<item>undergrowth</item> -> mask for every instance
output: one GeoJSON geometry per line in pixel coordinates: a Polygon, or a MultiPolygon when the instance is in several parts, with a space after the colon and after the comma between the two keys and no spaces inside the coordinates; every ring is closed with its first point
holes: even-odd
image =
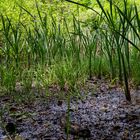
{"type": "Polygon", "coordinates": [[[126,96],[127,100],[131,100],[129,89],[129,80],[131,79],[134,83],[135,86],[140,84],[139,58],[140,24],[140,20],[138,8],[135,4],[131,4],[124,0],[121,7],[120,7],[111,0],[108,3],[108,9],[104,8],[101,2],[97,0],[98,8],[100,12],[96,13],[95,19],[91,20],[97,25],[92,27],[92,24],[86,25],[78,16],[71,13],[72,20],[70,21],[65,14],[61,13],[63,15],[60,22],[58,21],[54,15],[44,13],[39,7],[38,2],[35,2],[36,8],[36,16],[23,6],[18,4],[21,12],[18,16],[16,23],[9,16],[1,14],[0,24],[2,27],[0,37],[0,86],[1,92],[11,93],[12,91],[25,90],[29,91],[33,88],[39,89],[45,89],[47,93],[50,86],[55,85],[62,91],[71,91],[69,92],[79,91],[87,79],[92,79],[93,75],[99,78],[106,77],[112,81],[117,78],[121,84],[124,84],[126,96]],[[30,16],[30,25],[24,25],[22,12],[23,12],[30,16]]]}

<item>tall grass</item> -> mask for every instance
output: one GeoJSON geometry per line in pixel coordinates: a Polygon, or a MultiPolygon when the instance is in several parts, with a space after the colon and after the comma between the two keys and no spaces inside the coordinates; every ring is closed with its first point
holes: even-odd
{"type": "Polygon", "coordinates": [[[138,60],[139,55],[140,27],[140,21],[138,8],[134,3],[133,5],[124,0],[120,7],[111,0],[109,2],[109,6],[108,10],[105,9],[101,2],[97,0],[97,2],[100,8],[100,12],[96,12],[98,19],[96,28],[88,27],[89,26],[84,27],[82,22],[73,14],[72,20],[70,22],[64,15],[61,22],[53,15],[44,14],[40,9],[37,2],[35,3],[37,12],[36,17],[25,8],[19,5],[20,9],[28,14],[31,18],[32,24],[28,26],[21,22],[22,14],[19,14],[19,20],[15,24],[9,16],[1,15],[2,32],[2,36],[0,40],[2,40],[2,45],[0,48],[0,58],[2,58],[1,62],[0,71],[1,89],[15,90],[16,84],[17,82],[29,89],[32,88],[33,83],[39,88],[45,87],[47,90],[49,85],[56,84],[60,87],[61,90],[72,91],[76,91],[86,80],[88,78],[92,79],[93,76],[97,76],[98,78],[102,78],[102,76],[107,76],[113,80],[118,78],[121,84],[124,81],[126,99],[130,101],[131,99],[129,88],[129,78],[137,82],[136,84],[140,83],[136,75],[140,75],[138,71],[138,65],[134,62],[138,60]],[[6,80],[8,79],[14,79],[12,80],[6,80]]]}
{"type": "MultiPolygon", "coordinates": [[[[131,101],[131,98],[128,85],[129,85],[128,80],[129,75],[131,70],[130,67],[130,48],[132,52],[134,50],[132,49],[137,49],[139,52],[139,46],[138,48],[136,43],[135,45],[135,38],[139,40],[139,35],[138,31],[139,29],[139,25],[133,24],[136,23],[134,22],[139,20],[139,17],[136,5],[128,4],[128,0],[124,0],[122,4],[124,6],[120,7],[115,4],[114,5],[112,0],[109,1],[110,7],[110,8],[108,11],[104,9],[104,8],[100,1],[98,0],[97,1],[104,15],[104,20],[107,25],[109,30],[109,34],[111,34],[114,40],[114,46],[116,46],[116,49],[118,61],[119,75],[118,75],[120,82],[124,79],[125,91],[126,99],[130,101],[131,101]],[[135,35],[137,37],[132,39],[134,39],[132,42],[130,35],[132,31],[135,35]],[[134,6],[135,8],[135,9],[133,8],[134,6]],[[121,78],[124,77],[123,79],[121,78]]],[[[112,74],[112,76],[114,72],[113,68],[112,57],[109,51],[109,49],[107,46],[107,50],[109,58],[112,74]]],[[[105,34],[106,39],[107,39],[107,35],[105,34]]],[[[107,42],[110,42],[110,40],[105,41],[107,42]]],[[[107,43],[106,47],[107,45],[110,43],[107,43]]]]}

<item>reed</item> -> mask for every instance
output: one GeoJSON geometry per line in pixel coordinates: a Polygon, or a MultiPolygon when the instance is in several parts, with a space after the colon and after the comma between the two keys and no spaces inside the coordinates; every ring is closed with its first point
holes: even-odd
{"type": "MultiPolygon", "coordinates": [[[[100,0],[96,0],[100,9],[98,12],[92,8],[90,8],[96,15],[96,26],[89,26],[82,22],[79,17],[80,13],[80,4],[77,13],[79,14],[71,13],[70,17],[63,15],[61,10],[61,18],[54,15],[51,11],[47,14],[42,11],[37,1],[35,1],[36,11],[35,10],[36,15],[24,7],[18,4],[20,11],[17,22],[16,23],[8,16],[1,14],[1,21],[0,25],[2,26],[1,35],[2,47],[0,47],[0,53],[1,61],[0,72],[1,88],[4,89],[6,88],[14,90],[16,83],[19,82],[23,84],[28,90],[34,81],[35,81],[37,88],[44,87],[48,90],[49,85],[56,84],[60,87],[61,90],[75,91],[79,90],[81,85],[85,82],[86,79],[92,79],[93,75],[101,79],[103,76],[111,78],[112,80],[119,79],[120,83],[125,85],[126,100],[130,96],[129,89],[129,80],[140,82],[137,77],[140,73],[138,70],[139,66],[133,62],[138,61],[139,54],[140,28],[140,21],[138,8],[135,3],[133,5],[126,0],[123,0],[119,6],[111,0],[108,3],[108,9],[106,9],[100,0]],[[21,13],[26,13],[30,18],[30,25],[25,24],[22,22],[23,14],[21,13]],[[10,79],[14,79],[10,82],[5,79],[10,79]],[[30,81],[29,83],[25,81],[30,81]]],[[[72,4],[78,4],[77,2],[72,4]]],[[[82,4],[81,6],[86,7],[82,4]]]]}

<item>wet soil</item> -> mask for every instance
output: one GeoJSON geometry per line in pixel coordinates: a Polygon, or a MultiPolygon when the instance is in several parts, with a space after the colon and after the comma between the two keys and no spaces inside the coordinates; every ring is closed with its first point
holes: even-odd
{"type": "Polygon", "coordinates": [[[25,140],[81,140],[140,140],[140,90],[131,90],[132,98],[132,103],[126,101],[125,96],[123,92],[120,88],[116,87],[110,87],[107,83],[98,81],[88,81],[88,89],[82,90],[81,95],[79,95],[83,98],[70,98],[70,105],[68,105],[68,101],[59,98],[53,97],[48,98],[47,96],[36,96],[31,100],[29,101],[25,98],[24,102],[18,102],[9,96],[1,96],[0,101],[1,114],[0,127],[0,140],[3,140],[6,135],[6,126],[10,123],[14,124],[16,129],[14,133],[18,134],[25,140]]]}

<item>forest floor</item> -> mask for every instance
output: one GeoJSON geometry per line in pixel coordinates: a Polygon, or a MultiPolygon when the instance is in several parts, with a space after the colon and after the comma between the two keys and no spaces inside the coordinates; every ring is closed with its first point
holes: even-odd
{"type": "MultiPolygon", "coordinates": [[[[107,82],[103,80],[94,79],[87,82],[81,93],[81,98],[70,98],[70,102],[69,111],[68,110],[68,102],[64,99],[57,96],[47,96],[42,93],[40,96],[36,93],[32,99],[27,98],[23,96],[21,101],[21,98],[15,100],[14,96],[10,95],[4,95],[0,97],[1,120],[0,121],[0,140],[7,140],[6,135],[8,130],[10,134],[14,130],[16,134],[20,134],[17,140],[68,140],[66,139],[73,140],[140,140],[140,89],[134,90],[131,89],[132,101],[131,103],[126,101],[124,93],[119,86],[112,86],[107,82]],[[12,130],[13,125],[15,128],[12,130]]],[[[55,92],[52,94],[56,94],[55,92]]]]}

